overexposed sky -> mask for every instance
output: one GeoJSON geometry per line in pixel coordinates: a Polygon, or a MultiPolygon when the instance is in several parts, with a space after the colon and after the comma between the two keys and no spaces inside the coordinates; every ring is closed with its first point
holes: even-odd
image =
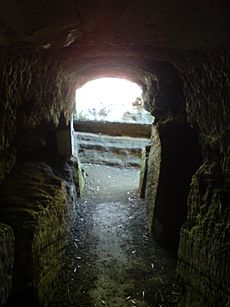
{"type": "Polygon", "coordinates": [[[114,108],[119,109],[119,108],[123,109],[127,106],[127,110],[131,107],[136,98],[141,96],[142,92],[141,88],[136,84],[124,79],[114,78],[100,78],[87,83],[82,87],[76,91],[76,108],[77,112],[91,108],[99,109],[101,105],[114,105],[114,108]]]}

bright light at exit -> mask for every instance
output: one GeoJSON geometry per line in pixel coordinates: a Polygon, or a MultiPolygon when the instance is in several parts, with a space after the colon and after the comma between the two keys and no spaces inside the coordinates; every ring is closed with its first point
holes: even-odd
{"type": "Polygon", "coordinates": [[[138,85],[134,83],[124,79],[114,78],[99,78],[101,79],[94,80],[87,83],[81,88],[76,91],[76,105],[77,115],[81,114],[82,117],[86,116],[91,117],[90,119],[100,120],[103,116],[110,121],[121,120],[125,112],[133,112],[134,104],[138,97],[141,97],[142,93],[142,89],[138,85]]]}

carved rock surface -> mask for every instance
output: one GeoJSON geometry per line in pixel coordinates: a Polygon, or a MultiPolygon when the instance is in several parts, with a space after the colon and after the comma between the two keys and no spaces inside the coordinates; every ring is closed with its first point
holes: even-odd
{"type": "Polygon", "coordinates": [[[165,246],[172,251],[176,252],[178,247],[180,227],[186,221],[187,208],[186,204],[190,184],[192,176],[200,164],[201,160],[199,147],[196,134],[190,127],[170,121],[169,122],[158,124],[154,132],[148,163],[148,180],[146,193],[149,210],[149,224],[154,236],[165,246]]]}
{"type": "Polygon", "coordinates": [[[181,0],[173,2],[169,0],[163,1],[134,0],[125,2],[121,0],[114,1],[90,0],[67,1],[54,0],[49,2],[34,0],[33,2],[26,0],[22,4],[16,1],[12,2],[5,0],[1,1],[0,20],[1,27],[0,36],[0,45],[7,46],[22,44],[45,49],[61,47],[81,46],[88,40],[90,44],[105,43],[112,45],[140,45],[145,46],[177,48],[191,48],[191,46],[198,48],[209,46],[213,47],[224,46],[224,42],[229,42],[229,37],[221,30],[229,28],[228,7],[228,1],[212,1],[208,3],[188,0],[186,4],[181,0]]]}
{"type": "Polygon", "coordinates": [[[230,232],[229,234],[230,216],[229,206],[230,198],[230,154],[229,134],[230,126],[230,113],[229,102],[230,98],[229,69],[229,58],[221,55],[214,55],[207,58],[195,59],[188,70],[190,74],[186,74],[185,91],[189,121],[199,132],[201,140],[203,159],[203,163],[193,178],[188,198],[188,211],[187,220],[182,228],[178,254],[178,273],[185,286],[185,298],[181,306],[192,302],[194,306],[229,306],[229,296],[230,290],[229,277],[230,273],[229,242],[230,232]]]}
{"type": "Polygon", "coordinates": [[[204,164],[194,177],[192,183],[188,201],[189,208],[188,219],[182,228],[178,256],[178,266],[177,270],[186,287],[186,293],[185,300],[181,301],[181,306],[185,306],[184,304],[193,302],[197,306],[229,306],[229,293],[230,285],[229,281],[230,265],[229,240],[230,232],[229,234],[230,214],[229,206],[230,196],[230,191],[228,187],[216,188],[214,186],[215,179],[211,176],[213,165],[204,164]]]}
{"type": "Polygon", "coordinates": [[[11,291],[12,287],[12,273],[14,258],[14,242],[13,229],[8,226],[4,224],[0,224],[0,306],[2,306],[6,303],[11,291]]]}
{"type": "Polygon", "coordinates": [[[37,54],[25,57],[19,54],[16,58],[12,54],[6,55],[1,53],[0,65],[2,72],[2,76],[0,80],[1,93],[0,100],[0,176],[0,181],[4,179],[5,175],[8,173],[15,163],[17,154],[23,155],[42,147],[46,146],[48,133],[57,127],[61,114],[64,113],[67,121],[71,118],[71,113],[73,109],[75,90],[73,83],[74,81],[57,62],[45,60],[44,56],[37,54]]]}
{"type": "Polygon", "coordinates": [[[13,288],[13,302],[17,302],[20,306],[26,306],[30,304],[34,306],[49,306],[49,302],[52,301],[53,289],[55,286],[56,279],[61,263],[62,253],[66,243],[66,236],[70,228],[71,216],[71,208],[64,183],[58,177],[54,176],[50,168],[43,163],[21,163],[14,168],[2,186],[0,202],[0,219],[12,227],[15,235],[15,258],[13,288]]]}

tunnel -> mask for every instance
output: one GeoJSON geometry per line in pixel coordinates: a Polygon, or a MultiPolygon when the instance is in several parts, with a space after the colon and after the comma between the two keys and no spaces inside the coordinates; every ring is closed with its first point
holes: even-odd
{"type": "MultiPolygon", "coordinates": [[[[204,307],[229,306],[229,258],[230,144],[229,140],[230,120],[230,54],[230,3],[225,0],[195,1],[144,0],[110,1],[97,0],[5,1],[0,3],[0,63],[1,69],[0,90],[0,306],[43,307],[86,306],[153,306],[204,307]],[[91,80],[110,77],[126,79],[141,86],[143,107],[155,118],[148,129],[148,142],[142,146],[140,160],[135,167],[117,166],[99,163],[99,155],[94,164],[86,155],[84,162],[78,152],[74,151],[75,138],[78,134],[79,121],[74,119],[76,90],[91,80]],[[98,265],[98,256],[105,260],[98,265]],[[90,253],[94,248],[98,254],[90,253]]],[[[124,137],[131,133],[134,139],[146,133],[145,126],[126,130],[120,123],[109,129],[117,137],[124,137]]],[[[95,124],[90,126],[98,135],[102,127],[95,124]]],[[[135,152],[132,144],[129,152],[135,152]]]]}

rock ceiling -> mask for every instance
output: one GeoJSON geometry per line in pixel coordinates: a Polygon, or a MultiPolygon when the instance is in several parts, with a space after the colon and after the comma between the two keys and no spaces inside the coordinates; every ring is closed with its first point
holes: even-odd
{"type": "Polygon", "coordinates": [[[69,66],[73,65],[73,59],[81,59],[75,67],[80,69],[90,62],[92,67],[100,65],[102,70],[109,66],[132,67],[145,65],[146,59],[160,56],[164,59],[164,53],[183,52],[189,50],[228,50],[230,43],[230,2],[226,0],[164,0],[112,0],[32,0],[1,0],[0,9],[0,45],[4,47],[42,50],[53,53],[54,49],[56,53],[70,60],[69,66]]]}

